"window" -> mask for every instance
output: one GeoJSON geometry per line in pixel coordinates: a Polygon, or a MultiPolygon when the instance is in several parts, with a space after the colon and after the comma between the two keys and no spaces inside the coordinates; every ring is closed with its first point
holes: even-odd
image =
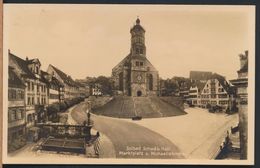
{"type": "Polygon", "coordinates": [[[29,114],[27,117],[27,121],[28,123],[32,122],[32,114],[29,114]]]}
{"type": "Polygon", "coordinates": [[[139,62],[137,60],[136,62],[136,66],[139,66],[139,62]]]}
{"type": "Polygon", "coordinates": [[[136,54],[139,54],[139,49],[137,47],[136,52],[136,54]]]}
{"type": "Polygon", "coordinates": [[[32,97],[32,105],[34,105],[35,104],[34,97],[32,97]]]}
{"type": "Polygon", "coordinates": [[[37,85],[37,92],[39,92],[39,85],[37,85]]]}
{"type": "Polygon", "coordinates": [[[17,111],[13,110],[11,112],[11,118],[10,116],[11,120],[12,121],[16,120],[16,112],[17,111]]]}
{"type": "Polygon", "coordinates": [[[219,98],[227,98],[228,97],[227,94],[223,94],[222,96],[220,93],[219,98]]]}
{"type": "Polygon", "coordinates": [[[12,89],[8,89],[8,98],[9,100],[13,100],[16,99],[16,90],[12,89]]]}
{"type": "Polygon", "coordinates": [[[143,62],[140,62],[140,66],[143,66],[143,62]]]}
{"type": "Polygon", "coordinates": [[[216,98],[216,95],[211,95],[211,98],[216,98]]]}
{"type": "Polygon", "coordinates": [[[14,121],[16,117],[15,114],[16,111],[12,109],[9,109],[8,112],[9,116],[8,114],[9,119],[8,117],[9,122],[14,121]]]}
{"type": "Polygon", "coordinates": [[[22,111],[21,110],[17,110],[16,114],[16,118],[19,120],[23,119],[22,118],[22,111]]]}
{"type": "Polygon", "coordinates": [[[24,91],[20,90],[18,90],[17,95],[17,99],[21,99],[20,100],[24,99],[24,91]]]}
{"type": "Polygon", "coordinates": [[[32,91],[34,91],[34,84],[32,82],[32,91]]]}
{"type": "Polygon", "coordinates": [[[30,90],[30,82],[27,82],[27,90],[30,90]]]}
{"type": "Polygon", "coordinates": [[[27,105],[30,105],[31,103],[31,98],[29,96],[27,100],[27,105]]]}
{"type": "Polygon", "coordinates": [[[140,54],[143,54],[143,49],[140,49],[140,54]]]}
{"type": "Polygon", "coordinates": [[[41,98],[37,97],[37,104],[40,104],[40,99],[41,98]]]}

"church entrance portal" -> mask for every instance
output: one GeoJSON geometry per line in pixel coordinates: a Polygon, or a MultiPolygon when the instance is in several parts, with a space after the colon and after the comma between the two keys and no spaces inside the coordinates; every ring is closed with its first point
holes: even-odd
{"type": "Polygon", "coordinates": [[[137,95],[139,98],[142,94],[142,92],[141,91],[137,91],[137,95]]]}

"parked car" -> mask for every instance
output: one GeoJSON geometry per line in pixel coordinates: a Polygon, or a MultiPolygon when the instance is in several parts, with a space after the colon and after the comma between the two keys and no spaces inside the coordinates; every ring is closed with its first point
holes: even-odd
{"type": "Polygon", "coordinates": [[[216,106],[212,106],[209,108],[209,112],[213,112],[213,113],[217,112],[221,112],[223,110],[221,106],[215,105],[216,106]]]}
{"type": "Polygon", "coordinates": [[[132,117],[132,120],[141,120],[142,118],[142,116],[136,116],[132,117]]]}

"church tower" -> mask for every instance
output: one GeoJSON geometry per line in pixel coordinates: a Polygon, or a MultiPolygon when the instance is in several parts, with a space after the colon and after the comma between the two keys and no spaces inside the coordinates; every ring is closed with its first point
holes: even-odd
{"type": "Polygon", "coordinates": [[[140,25],[140,20],[141,19],[137,18],[136,23],[131,29],[130,31],[131,35],[131,47],[130,52],[132,56],[145,56],[146,54],[145,37],[145,32],[144,28],[140,25]]]}
{"type": "Polygon", "coordinates": [[[130,30],[131,38],[131,42],[130,53],[118,64],[112,69],[112,77],[114,84],[114,88],[121,94],[129,96],[144,96],[157,95],[159,86],[159,76],[158,72],[155,68],[150,62],[147,58],[146,54],[145,37],[145,29],[141,26],[139,17],[137,18],[134,26],[130,30]]]}

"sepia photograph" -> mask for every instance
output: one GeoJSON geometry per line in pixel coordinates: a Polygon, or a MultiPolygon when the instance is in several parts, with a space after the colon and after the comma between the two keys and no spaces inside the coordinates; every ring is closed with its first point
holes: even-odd
{"type": "Polygon", "coordinates": [[[4,4],[3,23],[3,146],[2,156],[4,164],[198,164],[231,165],[254,165],[255,65],[255,6],[251,5],[131,5],[71,4],[4,4]]]}

